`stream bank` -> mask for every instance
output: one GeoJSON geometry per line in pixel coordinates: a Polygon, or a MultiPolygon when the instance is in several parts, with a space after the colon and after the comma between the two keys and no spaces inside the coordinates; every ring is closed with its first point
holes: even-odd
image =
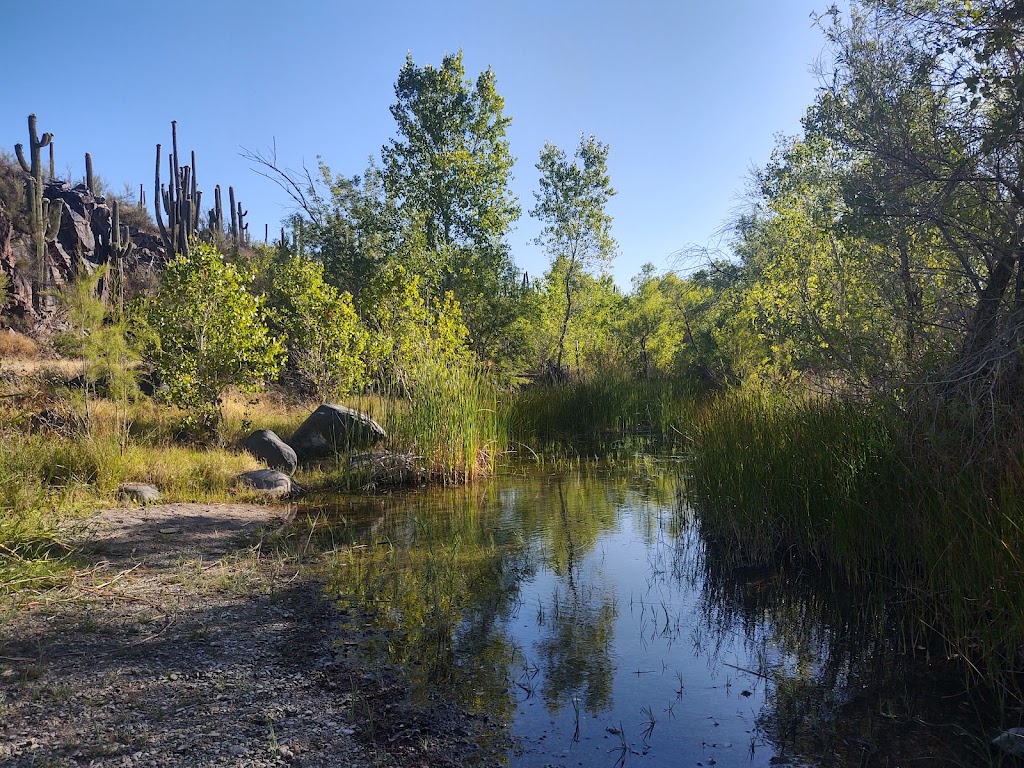
{"type": "Polygon", "coordinates": [[[362,617],[323,598],[321,587],[296,560],[273,550],[272,533],[294,514],[291,508],[216,504],[176,504],[150,508],[106,510],[78,533],[82,567],[66,587],[9,608],[0,625],[0,763],[11,766],[336,766],[457,766],[476,754],[481,730],[495,730],[486,719],[470,717],[444,702],[413,706],[405,681],[387,667],[369,666],[352,651],[372,629],[362,617]]]}

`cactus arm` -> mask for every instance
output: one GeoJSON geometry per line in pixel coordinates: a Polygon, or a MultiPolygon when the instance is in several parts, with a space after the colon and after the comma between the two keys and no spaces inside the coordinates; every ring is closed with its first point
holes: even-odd
{"type": "Polygon", "coordinates": [[[63,209],[63,205],[61,201],[53,201],[44,198],[43,203],[43,214],[45,222],[44,236],[44,242],[51,242],[55,240],[61,225],[63,209]]]}
{"type": "Polygon", "coordinates": [[[168,259],[174,258],[173,246],[166,227],[165,226],[161,210],[161,200],[166,201],[164,192],[160,181],[161,145],[157,143],[156,148],[155,179],[154,196],[154,205],[156,218],[161,237],[168,252],[168,259]]]}
{"type": "Polygon", "coordinates": [[[25,173],[29,174],[32,172],[31,167],[25,158],[23,151],[23,145],[19,143],[14,145],[17,158],[21,167],[25,173]]]}

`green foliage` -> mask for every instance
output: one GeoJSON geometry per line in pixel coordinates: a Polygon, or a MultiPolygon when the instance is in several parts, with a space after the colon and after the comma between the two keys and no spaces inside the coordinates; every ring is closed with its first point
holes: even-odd
{"type": "Polygon", "coordinates": [[[87,395],[101,388],[106,396],[119,400],[130,400],[138,394],[138,388],[132,368],[138,361],[138,355],[129,342],[126,328],[123,322],[109,316],[107,308],[97,294],[97,285],[107,275],[105,266],[91,274],[82,274],[60,292],[59,299],[66,312],[69,331],[54,336],[54,345],[62,354],[80,357],[83,361],[84,388],[87,395]]]}
{"type": "Polygon", "coordinates": [[[503,114],[504,100],[497,91],[494,73],[488,69],[472,81],[466,78],[461,53],[445,56],[440,67],[415,65],[410,55],[400,72],[395,87],[396,102],[391,107],[398,134],[383,150],[385,197],[395,203],[402,239],[419,241],[418,247],[405,250],[421,262],[398,262],[423,279],[425,292],[434,297],[451,292],[463,311],[474,348],[487,355],[514,317],[515,272],[505,240],[511,225],[520,215],[520,208],[508,187],[513,161],[506,134],[510,119],[503,114]]]}
{"type": "Polygon", "coordinates": [[[324,282],[324,265],[301,256],[290,256],[285,254],[272,258],[267,267],[265,302],[271,331],[284,341],[289,369],[310,385],[314,395],[322,402],[336,400],[362,387],[366,382],[366,366],[363,354],[367,344],[367,334],[354,309],[351,296],[324,282]]]}
{"type": "MultiPolygon", "coordinates": [[[[913,614],[913,631],[928,627],[939,635],[954,658],[964,658],[984,681],[1013,691],[1024,627],[1021,623],[1024,589],[1020,559],[1024,538],[1019,522],[1024,511],[1019,459],[997,466],[981,462],[964,466],[959,453],[963,448],[962,414],[931,410],[911,415],[887,402],[843,402],[836,399],[797,400],[746,394],[718,398],[701,412],[690,431],[693,452],[687,489],[705,534],[731,552],[737,565],[769,565],[781,557],[864,589],[872,585],[897,590],[913,614]]],[[[1012,443],[1020,446],[1019,426],[1012,443]]]]}
{"type": "Polygon", "coordinates": [[[614,192],[607,171],[608,146],[596,140],[594,136],[582,137],[572,162],[567,158],[565,152],[553,144],[546,143],[536,167],[541,172],[540,189],[535,194],[537,203],[530,213],[544,225],[537,243],[545,247],[552,261],[549,281],[557,279],[563,304],[556,354],[553,362],[556,370],[562,371],[568,330],[579,313],[578,298],[590,269],[606,267],[614,256],[617,246],[610,233],[612,218],[606,213],[605,206],[614,192]]]}
{"type": "Polygon", "coordinates": [[[429,305],[423,291],[423,282],[420,276],[412,275],[399,265],[386,271],[364,294],[363,301],[368,309],[367,324],[371,333],[368,351],[373,378],[384,390],[401,394],[415,389],[419,381],[427,378],[435,367],[454,370],[472,364],[474,357],[467,344],[469,335],[458,303],[450,292],[433,305],[429,305]]]}
{"type": "Polygon", "coordinates": [[[523,388],[512,395],[509,420],[515,440],[543,449],[554,444],[580,442],[603,451],[629,434],[662,439],[670,443],[682,437],[702,396],[686,381],[669,379],[638,381],[613,370],[584,379],[549,385],[534,385],[523,388]]]}
{"type": "Polygon", "coordinates": [[[167,387],[165,398],[188,411],[202,427],[215,427],[220,421],[220,396],[228,386],[235,386],[244,391],[254,391],[279,370],[284,356],[284,346],[268,332],[263,304],[246,290],[246,279],[211,245],[198,242],[187,255],[181,254],[166,266],[155,295],[144,304],[143,313],[154,336],[147,355],[167,387]]]}

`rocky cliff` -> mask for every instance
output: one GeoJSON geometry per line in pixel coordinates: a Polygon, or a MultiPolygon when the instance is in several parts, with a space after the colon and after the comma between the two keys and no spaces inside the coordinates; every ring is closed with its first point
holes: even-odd
{"type": "MultiPolygon", "coordinates": [[[[50,290],[57,291],[83,273],[90,274],[110,260],[108,244],[111,225],[111,210],[104,197],[94,197],[83,184],[72,186],[65,182],[53,181],[46,184],[44,196],[62,209],[61,225],[55,239],[47,244],[48,280],[50,290]]],[[[0,205],[0,268],[9,278],[7,302],[0,298],[0,313],[26,317],[33,315],[33,277],[36,273],[29,233],[17,231],[12,222],[12,216],[0,205]]],[[[129,235],[135,247],[124,265],[126,295],[133,295],[145,290],[151,280],[155,268],[165,262],[166,252],[159,237],[129,226],[129,235]]],[[[99,287],[103,295],[109,291],[109,279],[99,287]]],[[[44,307],[53,307],[53,299],[42,303],[44,307]]]]}

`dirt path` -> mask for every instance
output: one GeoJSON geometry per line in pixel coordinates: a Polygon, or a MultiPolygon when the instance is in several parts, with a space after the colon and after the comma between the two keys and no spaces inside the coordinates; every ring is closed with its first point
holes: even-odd
{"type": "Polygon", "coordinates": [[[471,720],[442,702],[428,713],[411,706],[405,685],[389,670],[368,668],[353,649],[370,629],[367,621],[323,599],[319,584],[292,560],[264,553],[265,531],[287,524],[290,509],[249,505],[175,504],[139,509],[107,510],[89,520],[81,539],[82,571],[63,590],[18,607],[0,622],[0,764],[7,766],[368,766],[461,765],[482,760],[475,745],[482,730],[496,730],[492,724],[471,720]]]}

